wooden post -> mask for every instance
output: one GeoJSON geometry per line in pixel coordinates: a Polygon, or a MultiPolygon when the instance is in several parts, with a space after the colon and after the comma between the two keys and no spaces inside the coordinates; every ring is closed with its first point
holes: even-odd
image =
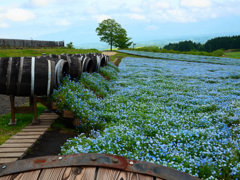
{"type": "Polygon", "coordinates": [[[37,118],[37,97],[35,94],[32,98],[33,110],[34,114],[34,118],[32,122],[32,125],[38,125],[40,123],[38,119],[37,118]]]}
{"type": "Polygon", "coordinates": [[[15,97],[12,93],[10,96],[11,108],[11,117],[10,121],[9,126],[15,126],[17,122],[17,120],[15,118],[15,102],[14,104],[15,97]]]}
{"type": "Polygon", "coordinates": [[[33,105],[33,97],[31,95],[29,98],[29,106],[32,107],[33,105]]]}

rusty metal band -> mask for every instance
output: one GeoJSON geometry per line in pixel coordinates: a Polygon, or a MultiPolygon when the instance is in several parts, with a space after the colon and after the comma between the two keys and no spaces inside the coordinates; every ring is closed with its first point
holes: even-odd
{"type": "Polygon", "coordinates": [[[23,71],[24,57],[21,57],[20,59],[20,63],[18,76],[17,89],[17,94],[19,94],[21,89],[19,88],[21,88],[21,84],[23,71]]]}
{"type": "Polygon", "coordinates": [[[174,169],[159,165],[151,163],[140,161],[130,160],[125,158],[121,156],[110,155],[106,154],[84,153],[79,154],[59,156],[48,156],[28,159],[24,160],[20,160],[0,166],[0,177],[6,175],[28,171],[38,170],[43,169],[65,167],[100,167],[118,170],[137,173],[141,174],[148,175],[164,179],[173,180],[197,180],[198,178],[192,176],[186,173],[181,172],[174,169]]]}
{"type": "Polygon", "coordinates": [[[47,96],[48,98],[50,94],[51,80],[51,72],[52,74],[51,69],[51,62],[52,61],[48,60],[48,78],[47,91],[47,96]]]}
{"type": "Polygon", "coordinates": [[[11,79],[12,67],[12,57],[10,57],[8,61],[8,65],[6,77],[7,81],[7,85],[6,83],[7,87],[6,85],[7,94],[9,92],[10,88],[11,79]]]}
{"type": "Polygon", "coordinates": [[[31,64],[31,96],[35,95],[34,94],[35,80],[35,57],[32,57],[31,64]]]}

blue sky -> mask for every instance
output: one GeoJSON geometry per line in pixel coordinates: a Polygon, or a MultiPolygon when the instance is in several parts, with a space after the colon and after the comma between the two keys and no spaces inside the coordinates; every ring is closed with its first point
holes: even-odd
{"type": "Polygon", "coordinates": [[[72,42],[76,46],[89,43],[100,43],[99,38],[96,34],[95,29],[102,20],[109,18],[113,18],[127,30],[129,36],[134,42],[167,39],[183,37],[187,40],[194,36],[217,35],[240,35],[240,0],[110,0],[19,0],[14,0],[6,1],[0,0],[0,38],[8,38],[44,40],[54,40],[58,41],[63,40],[67,43],[72,42]]]}

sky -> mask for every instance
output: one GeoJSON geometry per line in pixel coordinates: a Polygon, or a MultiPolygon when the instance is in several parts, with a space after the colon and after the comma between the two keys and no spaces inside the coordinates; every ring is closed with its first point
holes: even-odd
{"type": "Polygon", "coordinates": [[[166,39],[172,39],[182,37],[187,40],[195,36],[204,36],[208,35],[219,36],[223,36],[240,35],[240,0],[7,0],[0,0],[0,38],[17,39],[24,39],[64,41],[66,43],[73,42],[73,46],[80,47],[86,44],[96,44],[100,42],[95,30],[102,21],[109,18],[114,19],[127,31],[129,37],[131,37],[133,42],[137,42],[166,39]]]}

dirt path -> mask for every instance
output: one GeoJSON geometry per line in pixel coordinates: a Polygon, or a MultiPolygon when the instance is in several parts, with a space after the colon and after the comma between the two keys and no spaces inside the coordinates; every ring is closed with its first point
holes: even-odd
{"type": "Polygon", "coordinates": [[[113,56],[117,54],[117,52],[103,52],[101,53],[109,56],[113,56]]]}

